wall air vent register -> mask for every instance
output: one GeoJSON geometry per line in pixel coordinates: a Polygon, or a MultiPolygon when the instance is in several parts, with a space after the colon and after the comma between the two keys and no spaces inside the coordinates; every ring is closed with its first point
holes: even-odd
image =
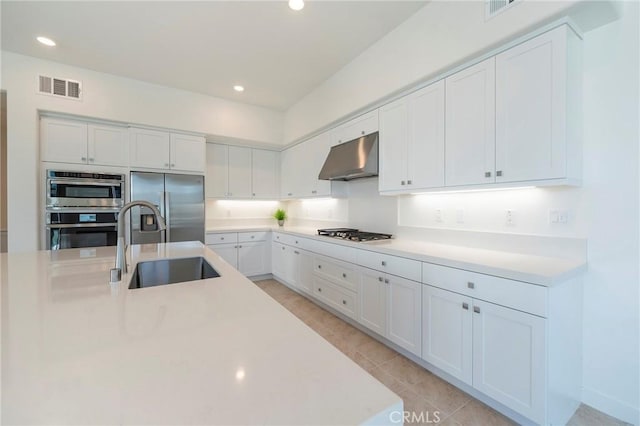
{"type": "Polygon", "coordinates": [[[82,84],[80,81],[68,79],[63,79],[41,75],[39,74],[37,84],[37,92],[40,94],[50,95],[60,97],[77,100],[81,100],[82,90],[82,84]]]}

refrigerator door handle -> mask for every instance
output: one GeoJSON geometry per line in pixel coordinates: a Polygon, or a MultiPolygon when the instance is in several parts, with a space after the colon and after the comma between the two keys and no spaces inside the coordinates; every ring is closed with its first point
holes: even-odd
{"type": "Polygon", "coordinates": [[[164,232],[165,242],[171,242],[170,232],[171,228],[170,204],[170,192],[166,191],[163,194],[163,204],[165,209],[164,213],[165,215],[164,219],[165,219],[166,228],[164,232]]]}

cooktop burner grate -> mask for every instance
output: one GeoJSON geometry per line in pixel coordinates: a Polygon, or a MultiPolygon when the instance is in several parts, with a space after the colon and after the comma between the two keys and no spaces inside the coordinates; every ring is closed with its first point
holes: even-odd
{"type": "Polygon", "coordinates": [[[360,231],[358,229],[350,228],[331,228],[327,229],[318,229],[318,235],[319,235],[359,242],[380,240],[389,239],[393,236],[390,234],[376,233],[360,231]]]}

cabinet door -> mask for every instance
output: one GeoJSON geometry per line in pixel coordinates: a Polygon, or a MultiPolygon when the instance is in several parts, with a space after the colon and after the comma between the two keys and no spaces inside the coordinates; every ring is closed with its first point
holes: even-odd
{"type": "Polygon", "coordinates": [[[302,194],[305,184],[304,179],[305,173],[305,169],[308,165],[304,163],[302,147],[302,144],[298,144],[286,150],[281,153],[281,189],[283,198],[301,197],[305,195],[302,194]]]}
{"type": "Polygon", "coordinates": [[[186,171],[204,173],[205,169],[205,163],[206,159],[205,150],[206,141],[203,137],[178,134],[170,134],[170,169],[178,171],[186,171]]]}
{"type": "Polygon", "coordinates": [[[168,133],[151,130],[135,128],[130,128],[130,163],[132,167],[136,167],[162,169],[169,169],[170,165],[170,134],[168,133]]]}
{"type": "Polygon", "coordinates": [[[284,267],[285,247],[282,243],[272,242],[272,252],[271,256],[272,266],[272,274],[276,277],[280,279],[284,279],[284,267]]]}
{"type": "Polygon", "coordinates": [[[389,275],[386,275],[385,279],[387,282],[388,288],[387,325],[388,339],[420,357],[421,354],[421,283],[389,275]]]}
{"type": "Polygon", "coordinates": [[[320,196],[331,196],[331,182],[327,180],[321,180],[317,178],[329,153],[331,145],[330,132],[325,132],[301,144],[303,149],[302,160],[303,164],[308,165],[302,169],[305,174],[304,180],[305,182],[305,187],[302,194],[313,197],[320,196]]]}
{"type": "Polygon", "coordinates": [[[473,300],[473,386],[488,396],[540,424],[545,423],[545,407],[546,369],[545,360],[546,354],[545,319],[494,304],[473,300]]]}
{"type": "Polygon", "coordinates": [[[235,198],[250,198],[252,193],[251,188],[251,149],[244,147],[228,146],[228,196],[235,198]]]}
{"type": "Polygon", "coordinates": [[[387,285],[384,280],[384,274],[369,270],[363,270],[360,288],[359,290],[360,306],[358,321],[364,326],[377,333],[382,336],[386,335],[387,288],[387,285]]]}
{"type": "Polygon", "coordinates": [[[279,192],[278,182],[279,170],[279,153],[275,151],[252,149],[252,197],[262,199],[277,199],[279,192]]]}
{"type": "Polygon", "coordinates": [[[445,181],[446,186],[477,184],[494,182],[495,164],[495,58],[491,58],[455,74],[445,79],[446,88],[445,181]]]}
{"type": "Polygon", "coordinates": [[[238,249],[238,268],[241,273],[248,277],[265,274],[269,272],[267,250],[266,248],[268,243],[264,242],[244,242],[239,244],[238,249]]]}
{"type": "Polygon", "coordinates": [[[298,270],[298,259],[296,254],[294,248],[289,246],[283,245],[284,250],[280,250],[284,253],[283,260],[283,277],[285,281],[289,284],[293,286],[297,286],[298,270]]]}
{"type": "Polygon", "coordinates": [[[77,163],[85,164],[87,161],[87,124],[73,121],[48,118],[42,118],[40,123],[41,127],[42,160],[54,162],[77,163]]]}
{"type": "Polygon", "coordinates": [[[88,124],[88,163],[93,164],[115,166],[126,167],[129,163],[129,138],[128,129],[122,127],[88,124]]]}
{"type": "Polygon", "coordinates": [[[444,187],[445,139],[445,82],[441,80],[408,96],[407,186],[408,189],[444,187]]]}
{"type": "Polygon", "coordinates": [[[332,141],[332,145],[343,143],[374,132],[378,130],[378,110],[374,110],[353,119],[337,128],[332,134],[337,139],[332,141]]]}
{"type": "Polygon", "coordinates": [[[408,98],[405,97],[379,108],[379,115],[380,131],[379,138],[379,191],[401,190],[406,189],[407,171],[408,118],[408,98]]]}
{"type": "Polygon", "coordinates": [[[466,383],[472,386],[472,299],[468,297],[423,284],[422,291],[422,358],[428,362],[466,383]]]}
{"type": "Polygon", "coordinates": [[[223,198],[228,196],[228,146],[219,144],[207,144],[206,149],[207,164],[206,181],[206,193],[208,198],[223,198]]]}
{"type": "Polygon", "coordinates": [[[503,182],[558,178],[566,177],[566,140],[567,46],[567,28],[561,27],[512,48],[496,56],[496,174],[496,181],[503,182]]]}
{"type": "Polygon", "coordinates": [[[207,247],[209,248],[230,264],[232,266],[237,269],[238,267],[238,251],[237,244],[223,244],[219,245],[208,245],[207,247]]]}
{"type": "Polygon", "coordinates": [[[313,294],[313,254],[303,250],[298,250],[298,275],[297,284],[298,288],[309,294],[313,294]]]}
{"type": "Polygon", "coordinates": [[[280,174],[280,198],[291,198],[293,195],[293,184],[294,178],[293,173],[294,161],[294,157],[293,148],[289,148],[281,152],[280,157],[281,161],[280,174]]]}

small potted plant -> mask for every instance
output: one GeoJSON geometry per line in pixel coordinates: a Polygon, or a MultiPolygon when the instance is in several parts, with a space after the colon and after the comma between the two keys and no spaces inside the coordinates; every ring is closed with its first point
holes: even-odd
{"type": "Polygon", "coordinates": [[[284,222],[287,217],[285,210],[281,209],[277,209],[273,215],[274,218],[278,221],[278,225],[282,227],[284,224],[284,222]]]}

